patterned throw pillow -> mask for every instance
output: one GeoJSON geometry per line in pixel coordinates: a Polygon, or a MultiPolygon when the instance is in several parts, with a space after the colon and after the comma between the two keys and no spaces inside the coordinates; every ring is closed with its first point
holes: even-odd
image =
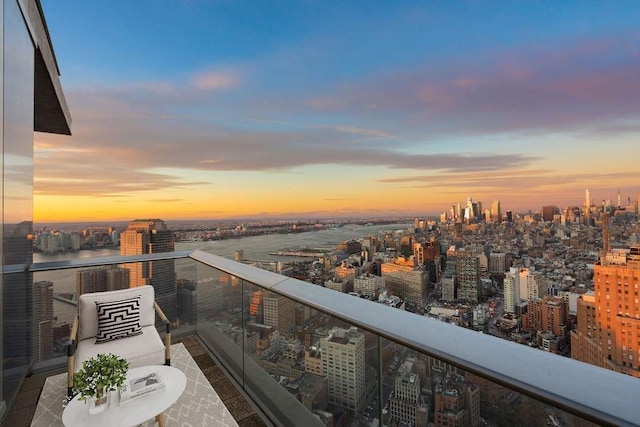
{"type": "Polygon", "coordinates": [[[102,343],[117,339],[142,334],[140,319],[140,306],[141,296],[137,297],[118,301],[100,302],[96,302],[96,306],[98,315],[98,330],[96,338],[96,344],[102,343]]]}

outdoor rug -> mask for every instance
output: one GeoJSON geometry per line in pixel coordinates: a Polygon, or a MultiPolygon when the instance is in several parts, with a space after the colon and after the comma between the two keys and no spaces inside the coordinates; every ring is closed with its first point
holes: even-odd
{"type": "MultiPolygon", "coordinates": [[[[187,379],[185,390],[179,399],[164,413],[166,426],[216,426],[225,427],[238,425],[198,366],[182,343],[172,345],[171,356],[171,365],[183,371],[187,379]]],[[[63,400],[66,394],[66,387],[67,373],[57,375],[47,378],[38,403],[31,426],[36,427],[62,426],[63,400]]],[[[158,424],[152,419],[143,424],[143,426],[153,426],[158,424]]]]}

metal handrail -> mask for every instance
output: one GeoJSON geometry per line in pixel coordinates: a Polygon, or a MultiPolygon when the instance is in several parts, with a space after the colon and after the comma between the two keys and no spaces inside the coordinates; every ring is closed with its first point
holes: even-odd
{"type": "Polygon", "coordinates": [[[279,275],[196,249],[190,258],[259,287],[269,290],[421,353],[434,357],[464,370],[588,420],[607,425],[637,425],[640,421],[640,410],[636,399],[640,392],[640,380],[635,378],[560,356],[422,316],[378,304],[295,279],[279,275]]]}
{"type": "MultiPolygon", "coordinates": [[[[185,251],[179,251],[155,253],[151,254],[127,255],[122,255],[102,257],[92,257],[68,260],[34,263],[28,266],[28,271],[33,273],[38,272],[57,270],[94,267],[106,265],[110,265],[159,260],[188,258],[192,251],[187,250],[185,251]]],[[[27,268],[23,265],[9,265],[4,267],[3,272],[4,274],[20,272],[27,268]]]]}

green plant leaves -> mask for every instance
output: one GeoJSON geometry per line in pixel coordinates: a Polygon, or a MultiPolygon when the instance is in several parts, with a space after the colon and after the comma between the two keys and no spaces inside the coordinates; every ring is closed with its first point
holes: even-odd
{"type": "Polygon", "coordinates": [[[89,397],[95,397],[101,395],[103,391],[113,391],[118,389],[124,384],[129,366],[129,362],[111,353],[102,353],[84,362],[81,370],[74,375],[74,387],[80,394],[80,400],[85,400],[89,397]]]}

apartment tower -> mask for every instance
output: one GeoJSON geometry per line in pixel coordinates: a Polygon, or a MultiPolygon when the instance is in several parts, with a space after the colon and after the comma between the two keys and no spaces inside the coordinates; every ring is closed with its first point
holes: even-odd
{"type": "Polygon", "coordinates": [[[583,295],[579,301],[577,330],[571,331],[572,358],[637,377],[640,377],[640,343],[638,339],[640,335],[640,305],[639,301],[640,285],[640,245],[635,245],[626,250],[616,249],[603,252],[600,262],[594,265],[594,293],[583,295]]]}
{"type": "Polygon", "coordinates": [[[283,335],[289,332],[295,324],[295,301],[274,293],[271,293],[263,297],[263,308],[264,324],[272,327],[283,335]]]}
{"type": "Polygon", "coordinates": [[[365,382],[365,341],[364,334],[360,332],[354,327],[347,329],[336,327],[331,330],[326,338],[320,339],[319,344],[323,367],[323,375],[327,377],[329,389],[329,402],[346,409],[357,411],[363,407],[366,395],[365,382]]]}
{"type": "MultiPolygon", "coordinates": [[[[165,314],[171,321],[175,321],[177,317],[177,294],[176,277],[174,260],[169,259],[123,264],[122,267],[130,270],[130,287],[152,285],[155,289],[155,298],[165,314]]],[[[121,242],[120,255],[137,255],[170,252],[174,251],[174,242],[172,233],[161,219],[139,219],[131,222],[120,237],[121,242]]]]}
{"type": "Polygon", "coordinates": [[[468,304],[477,304],[479,299],[480,267],[480,260],[477,253],[470,251],[458,251],[456,254],[456,278],[458,290],[457,297],[459,301],[468,304]]]}

